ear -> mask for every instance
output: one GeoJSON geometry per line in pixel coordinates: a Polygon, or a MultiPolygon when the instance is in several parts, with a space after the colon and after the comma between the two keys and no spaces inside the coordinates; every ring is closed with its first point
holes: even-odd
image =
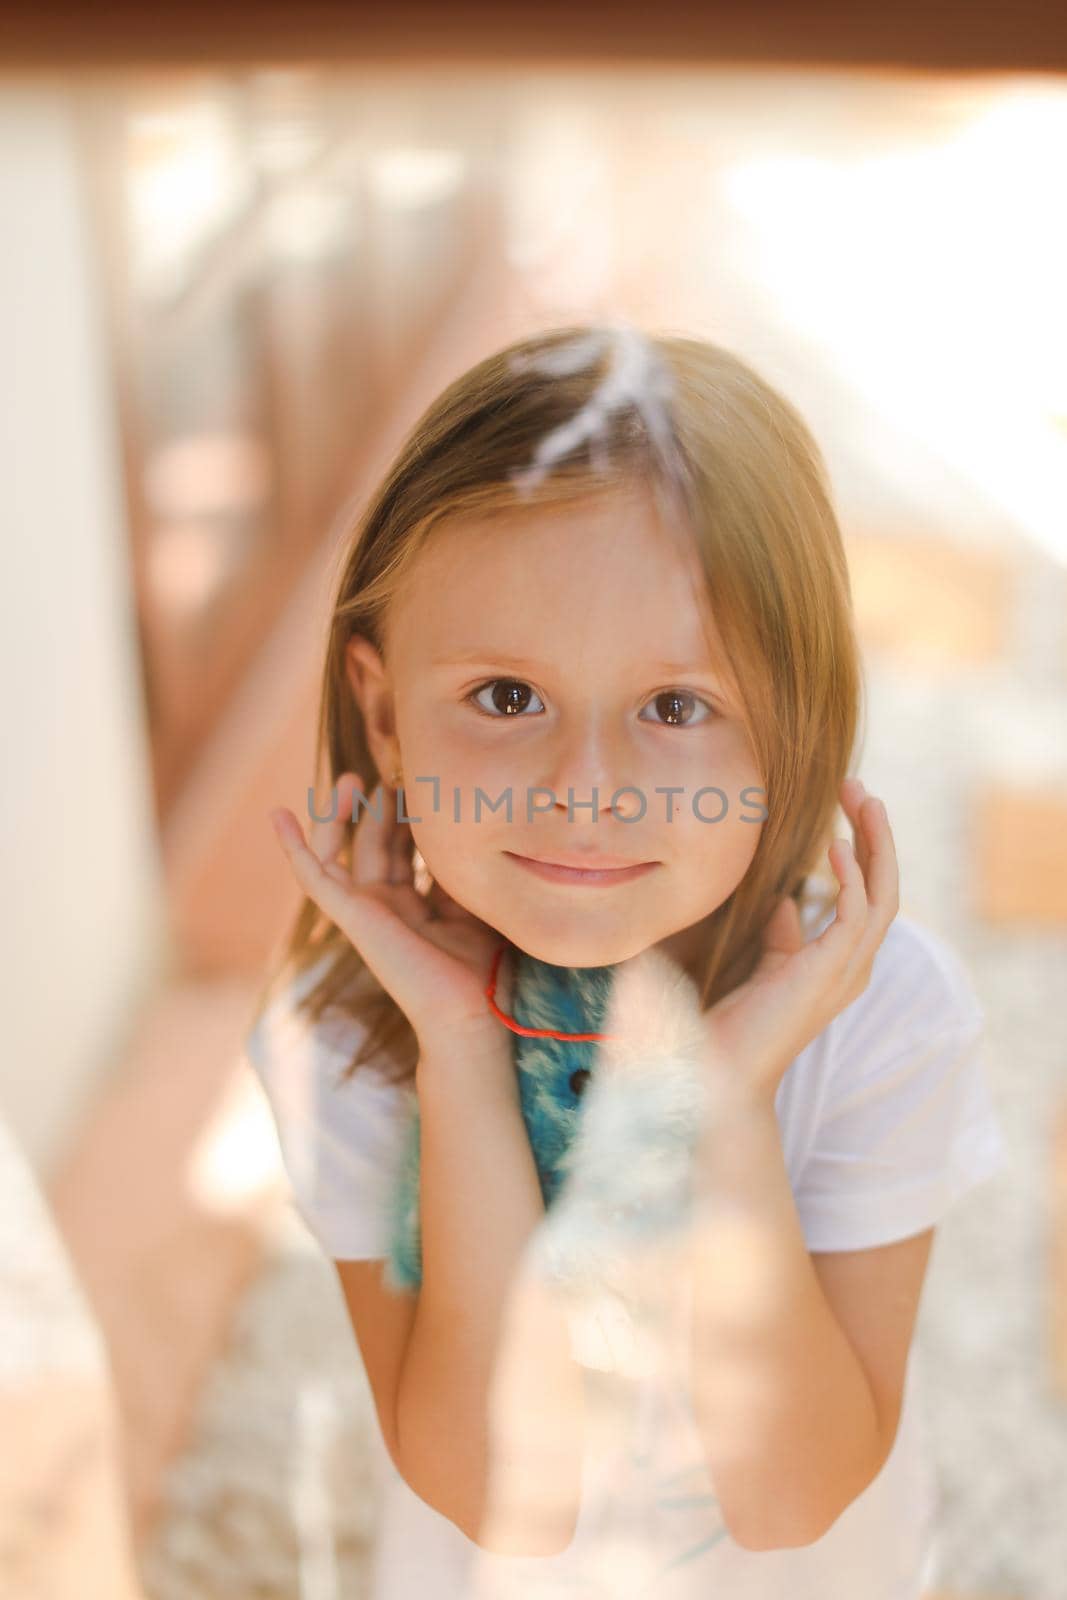
{"type": "Polygon", "coordinates": [[[345,647],[345,672],[355,701],[362,716],[368,745],[378,770],[388,779],[400,764],[400,752],[396,732],[393,690],[390,675],[380,652],[367,638],[357,634],[349,639],[345,647]]]}

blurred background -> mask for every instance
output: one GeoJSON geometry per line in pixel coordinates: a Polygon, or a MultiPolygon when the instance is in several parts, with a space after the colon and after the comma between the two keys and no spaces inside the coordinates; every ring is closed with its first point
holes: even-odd
{"type": "Polygon", "coordinates": [[[953,22],[948,12],[674,10],[405,7],[369,19],[337,6],[197,10],[19,11],[0,24],[0,480],[4,549],[0,644],[7,775],[3,788],[5,1047],[0,1081],[0,1594],[127,1600],[331,1600],[364,1594],[377,1493],[366,1455],[372,1407],[333,1274],[287,1204],[273,1128],[241,1047],[258,990],[298,902],[266,812],[305,806],[330,582],[343,534],[415,417],[446,382],[486,353],[533,328],[605,314],[707,337],[738,350],[800,407],[826,454],[845,531],[866,666],[865,782],[887,801],[901,860],[903,909],[951,939],[967,963],[988,1015],[987,1069],[1011,1152],[1010,1169],[967,1197],[940,1228],[919,1322],[939,1504],[932,1600],[1062,1600],[1067,1593],[1067,1045],[1061,1006],[1067,975],[1067,284],[1067,58],[1052,9],[1026,4],[953,22]]]}

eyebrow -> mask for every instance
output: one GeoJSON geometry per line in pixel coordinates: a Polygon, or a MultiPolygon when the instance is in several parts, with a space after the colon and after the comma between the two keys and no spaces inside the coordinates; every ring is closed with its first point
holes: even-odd
{"type": "MultiPolygon", "coordinates": [[[[454,656],[437,659],[430,663],[432,667],[449,667],[463,665],[497,666],[515,670],[537,672],[543,671],[546,664],[524,658],[478,652],[467,652],[454,656]]],[[[714,668],[707,665],[680,663],[660,660],[647,664],[651,670],[671,674],[708,676],[718,678],[719,674],[714,668]]]]}

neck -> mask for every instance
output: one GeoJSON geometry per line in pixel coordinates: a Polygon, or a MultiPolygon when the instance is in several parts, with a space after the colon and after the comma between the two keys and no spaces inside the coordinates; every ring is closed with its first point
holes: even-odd
{"type": "Polygon", "coordinates": [[[656,947],[677,964],[696,982],[700,973],[712,912],[706,917],[659,942],[656,947]]]}

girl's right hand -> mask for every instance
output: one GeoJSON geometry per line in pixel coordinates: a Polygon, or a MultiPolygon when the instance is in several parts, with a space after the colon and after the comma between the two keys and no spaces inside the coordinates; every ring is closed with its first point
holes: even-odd
{"type": "MultiPolygon", "coordinates": [[[[312,821],[310,848],[295,814],[283,806],[269,815],[300,887],[345,934],[367,966],[408,1017],[423,1052],[460,1042],[465,1054],[471,1050],[510,1055],[510,1042],[502,1025],[492,1016],[485,993],[492,959],[504,936],[457,904],[435,881],[425,897],[414,888],[413,858],[414,842],[409,825],[396,819],[395,788],[379,785],[353,831],[350,870],[336,859],[343,844],[354,791],[364,788],[358,774],[343,773],[337,781],[336,815],[331,821],[312,821]]],[[[498,972],[497,1003],[507,1010],[511,978],[509,949],[498,972]]]]}

